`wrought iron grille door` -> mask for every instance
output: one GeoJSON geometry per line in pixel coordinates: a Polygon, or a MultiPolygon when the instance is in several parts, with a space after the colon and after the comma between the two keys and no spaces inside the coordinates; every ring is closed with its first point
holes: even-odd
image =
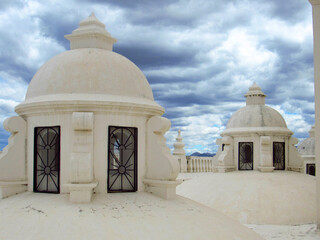
{"type": "Polygon", "coordinates": [[[34,192],[56,193],[60,193],[60,188],[59,184],[60,180],[60,129],[59,125],[54,127],[39,127],[35,128],[34,153],[34,192]]]}
{"type": "Polygon", "coordinates": [[[110,126],[109,129],[108,154],[108,192],[132,192],[137,191],[137,128],[123,127],[110,126]]]}
{"type": "Polygon", "coordinates": [[[306,164],[306,173],[310,175],[315,176],[316,175],[315,170],[315,164],[313,163],[311,164],[306,164]]]}
{"type": "Polygon", "coordinates": [[[239,164],[238,169],[241,170],[253,170],[253,142],[239,142],[239,164]]]}
{"type": "Polygon", "coordinates": [[[275,168],[275,170],[285,170],[285,143],[283,142],[273,142],[273,165],[275,168]]]}

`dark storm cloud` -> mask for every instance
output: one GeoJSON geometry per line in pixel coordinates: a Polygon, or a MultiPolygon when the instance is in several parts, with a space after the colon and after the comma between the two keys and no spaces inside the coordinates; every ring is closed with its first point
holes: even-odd
{"type": "Polygon", "coordinates": [[[26,3],[26,1],[24,0],[1,0],[0,3],[0,12],[5,11],[9,8],[19,7],[19,8],[23,7],[26,3]]]}
{"type": "Polygon", "coordinates": [[[160,8],[168,5],[168,4],[176,2],[176,0],[165,0],[159,1],[139,0],[132,1],[122,0],[107,0],[109,1],[101,0],[79,0],[79,2],[86,3],[97,3],[103,5],[112,5],[120,7],[126,9],[131,9],[143,7],[147,9],[155,9],[153,8],[158,7],[160,8]]]}
{"type": "Polygon", "coordinates": [[[2,71],[6,72],[11,75],[18,77],[22,77],[26,82],[30,81],[34,73],[34,69],[29,69],[31,68],[27,66],[26,67],[25,62],[19,61],[19,55],[16,54],[19,53],[23,52],[22,46],[20,45],[19,40],[18,40],[5,32],[1,30],[0,31],[1,40],[0,43],[0,71],[2,71]]]}
{"type": "Polygon", "coordinates": [[[25,66],[21,63],[14,61],[17,59],[8,58],[0,54],[0,71],[5,71],[9,74],[16,77],[20,77],[26,82],[30,82],[35,72],[33,71],[35,70],[28,68],[30,67],[25,66]]]}
{"type": "Polygon", "coordinates": [[[114,45],[114,51],[126,57],[132,61],[140,68],[142,68],[142,70],[146,70],[150,68],[159,68],[169,66],[178,66],[182,67],[191,66],[196,66],[197,62],[194,57],[196,53],[193,49],[186,51],[180,51],[177,49],[169,49],[164,45],[163,47],[159,46],[152,45],[152,43],[143,43],[140,45],[129,46],[127,45],[114,45]]]}
{"type": "Polygon", "coordinates": [[[304,19],[305,15],[303,10],[310,10],[311,12],[311,5],[306,5],[305,1],[303,0],[292,0],[288,1],[270,0],[269,2],[271,5],[270,10],[271,17],[276,18],[281,18],[282,20],[294,22],[300,21],[304,19]]]}
{"type": "Polygon", "coordinates": [[[35,15],[34,18],[39,20],[41,34],[46,37],[49,37],[56,40],[59,43],[66,49],[70,49],[70,42],[63,36],[70,33],[78,27],[79,23],[79,19],[83,19],[88,16],[81,16],[78,12],[74,11],[70,11],[70,9],[65,9],[58,13],[49,10],[45,12],[41,12],[39,15],[35,15]],[[57,13],[60,17],[57,17],[57,13]]]}

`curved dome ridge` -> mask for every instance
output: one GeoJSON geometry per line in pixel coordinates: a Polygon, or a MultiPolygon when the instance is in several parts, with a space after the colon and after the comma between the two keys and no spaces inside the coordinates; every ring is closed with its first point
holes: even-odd
{"type": "Polygon", "coordinates": [[[315,155],[315,126],[312,126],[311,130],[309,132],[309,137],[305,139],[299,144],[297,148],[300,155],[315,155]]]}
{"type": "Polygon", "coordinates": [[[245,94],[246,99],[246,106],[241,108],[233,114],[229,120],[226,128],[227,132],[231,132],[230,128],[231,129],[237,129],[242,128],[240,129],[251,128],[259,128],[262,132],[262,129],[271,128],[280,128],[286,131],[288,131],[286,123],[284,119],[280,113],[276,110],[270,107],[265,105],[265,99],[266,95],[262,92],[260,87],[255,83],[248,89],[250,90],[245,94]]]}
{"type": "Polygon", "coordinates": [[[229,120],[228,125],[227,123],[227,128],[255,127],[282,127],[287,128],[285,121],[279,112],[272,108],[268,106],[262,105],[249,105],[242,108],[235,112],[229,120]]]}
{"type": "Polygon", "coordinates": [[[141,70],[132,62],[119,54],[107,50],[90,48],[84,48],[64,52],[52,58],[40,68],[31,81],[25,98],[27,99],[43,95],[60,94],[74,94],[78,93],[87,94],[103,94],[118,95],[142,98],[153,100],[153,94],[148,82],[141,70]]]}
{"type": "Polygon", "coordinates": [[[154,100],[152,90],[147,80],[141,70],[132,62],[125,57],[112,51],[112,46],[116,41],[105,29],[105,25],[97,19],[93,12],[89,17],[79,23],[79,27],[70,34],[64,37],[70,40],[71,50],[62,53],[52,58],[43,65],[34,76],[29,85],[26,96],[26,100],[31,99],[38,101],[34,98],[41,96],[55,95],[57,101],[66,99],[71,93],[73,100],[78,93],[79,100],[85,100],[89,98],[88,94],[113,95],[117,95],[123,97],[123,101],[133,102],[127,97],[154,100]]]}

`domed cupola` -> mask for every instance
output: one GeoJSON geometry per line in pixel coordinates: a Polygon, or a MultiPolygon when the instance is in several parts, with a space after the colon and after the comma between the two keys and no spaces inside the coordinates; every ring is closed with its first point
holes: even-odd
{"type": "Polygon", "coordinates": [[[315,126],[312,126],[312,127],[309,132],[309,137],[304,140],[299,144],[298,149],[299,153],[304,156],[306,155],[310,156],[314,156],[315,154],[315,126]]]}
{"type": "Polygon", "coordinates": [[[48,110],[47,106],[68,105],[75,103],[101,105],[108,105],[115,109],[116,106],[131,105],[145,107],[157,113],[162,115],[165,110],[154,101],[152,90],[146,78],[142,72],[135,64],[125,57],[112,51],[113,45],[117,40],[111,36],[109,32],[105,29],[105,25],[97,19],[93,12],[89,17],[79,23],[79,27],[70,34],[65,36],[70,42],[71,50],[62,53],[54,57],[44,64],[34,76],[29,85],[26,95],[25,101],[16,107],[16,112],[21,113],[34,109],[34,103],[38,106],[42,105],[44,111],[48,110]]]}
{"type": "MultiPolygon", "coordinates": [[[[112,51],[113,45],[116,41],[107,31],[104,24],[97,19],[92,13],[89,17],[80,22],[79,27],[70,34],[65,36],[70,42],[71,50],[63,52],[46,62],[35,74],[29,85],[25,100],[14,109],[20,117],[11,118],[7,129],[13,130],[18,140],[12,140],[8,157],[12,159],[19,159],[19,176],[14,179],[18,181],[27,179],[28,190],[38,192],[49,193],[70,193],[70,202],[89,202],[94,192],[100,193],[148,191],[167,199],[175,196],[175,188],[181,181],[176,181],[179,171],[179,166],[176,160],[170,153],[170,149],[166,146],[164,135],[170,128],[170,121],[162,116],[164,109],[154,101],[152,90],[146,78],[142,72],[135,64],[125,57],[112,51]],[[17,129],[22,134],[16,134],[17,129]]],[[[3,173],[7,166],[2,165],[0,160],[0,179],[9,176],[17,167],[17,162],[11,162],[10,169],[14,169],[3,173]]]]}
{"type": "Polygon", "coordinates": [[[266,130],[273,128],[273,130],[280,131],[284,131],[292,134],[287,128],[285,121],[279,112],[274,109],[270,107],[265,105],[265,99],[267,95],[262,92],[260,87],[255,83],[249,88],[249,91],[245,94],[246,100],[246,106],[240,109],[233,114],[228,123],[226,129],[222,134],[235,131],[243,131],[244,127],[246,132],[250,129],[254,129],[255,132],[258,128],[266,130]]]}
{"type": "Polygon", "coordinates": [[[265,105],[265,98],[266,96],[255,82],[249,89],[245,95],[246,99],[246,106],[241,108],[232,115],[225,129],[221,134],[222,138],[217,140],[217,144],[220,145],[216,157],[218,161],[217,171],[222,172],[238,170],[258,170],[262,172],[270,172],[274,170],[284,170],[301,171],[301,160],[295,146],[297,139],[291,137],[293,133],[288,129],[285,121],[279,112],[272,108],[265,105]]]}

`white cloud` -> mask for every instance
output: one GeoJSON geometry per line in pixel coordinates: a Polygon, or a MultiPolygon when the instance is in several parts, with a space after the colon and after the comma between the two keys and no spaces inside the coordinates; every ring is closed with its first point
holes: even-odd
{"type": "Polygon", "coordinates": [[[50,14],[50,26],[54,29],[54,21],[62,19],[66,22],[75,16],[88,16],[93,10],[99,19],[106,25],[106,29],[118,40],[117,46],[129,46],[131,51],[143,58],[147,52],[134,52],[136,45],[153,48],[156,59],[158,53],[166,52],[168,56],[162,55],[164,63],[173,55],[177,54],[177,63],[165,64],[161,66],[152,63],[152,57],[148,66],[143,71],[151,79],[166,78],[164,82],[153,83],[152,88],[171,117],[173,128],[167,135],[169,146],[174,142],[177,128],[181,127],[186,149],[189,153],[196,149],[212,152],[216,149],[214,142],[224,128],[227,120],[234,111],[245,104],[244,95],[254,80],[268,93],[270,99],[285,118],[290,129],[301,134],[305,131],[306,135],[311,125],[313,106],[313,97],[312,44],[312,23],[309,2],[305,3],[305,9],[299,10],[300,18],[287,20],[284,16],[278,17],[271,13],[278,1],[240,1],[230,2],[202,0],[179,1],[157,8],[158,1],[150,3],[154,7],[145,12],[144,6],[130,9],[119,6],[80,1],[70,1],[61,3],[54,0],[40,1],[25,1],[24,7],[13,6],[0,13],[0,32],[3,36],[0,40],[0,57],[2,62],[0,72],[0,107],[12,110],[0,116],[1,120],[13,113],[13,106],[22,101],[27,87],[26,80],[46,61],[51,57],[64,50],[56,36],[45,34],[39,14],[45,19],[46,14],[50,14]],[[189,64],[178,64],[186,59],[189,64]],[[169,82],[178,77],[181,81],[169,82]],[[172,103],[178,97],[181,102],[172,103]],[[284,53],[278,52],[285,49],[284,53]]]}

